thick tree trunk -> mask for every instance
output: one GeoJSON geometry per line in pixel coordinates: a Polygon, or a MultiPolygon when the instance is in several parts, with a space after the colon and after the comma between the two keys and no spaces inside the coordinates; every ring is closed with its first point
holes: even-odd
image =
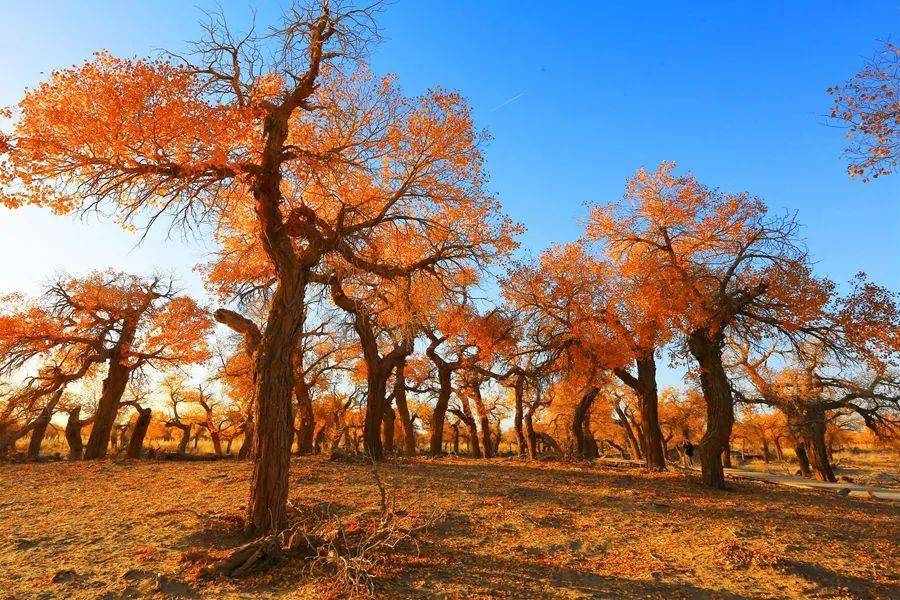
{"type": "Polygon", "coordinates": [[[183,455],[187,453],[187,447],[190,441],[191,436],[191,432],[192,426],[189,424],[183,424],[178,427],[182,430],[182,435],[178,445],[177,454],[183,455]]]}
{"type": "Polygon", "coordinates": [[[81,460],[83,452],[82,429],[84,424],[80,419],[80,407],[76,407],[70,411],[65,430],[65,435],[67,443],[69,447],[69,460],[81,460]]]}
{"type": "Polygon", "coordinates": [[[115,352],[109,362],[109,370],[106,378],[103,383],[101,395],[94,417],[94,423],[84,453],[84,460],[103,458],[107,452],[113,428],[130,375],[130,370],[127,365],[121,363],[119,353],[115,352]]]}
{"type": "Polygon", "coordinates": [[[50,423],[55,406],[50,407],[49,403],[40,413],[32,430],[26,455],[28,459],[35,459],[39,457],[40,453],[40,449],[47,429],[50,423]]]}
{"type": "Polygon", "coordinates": [[[382,424],[386,401],[386,382],[389,372],[380,365],[368,363],[369,373],[367,379],[367,403],[363,431],[363,441],[365,454],[374,460],[383,460],[384,454],[381,435],[382,424]]]}
{"type": "MultiPolygon", "coordinates": [[[[438,365],[438,377],[439,385],[438,398],[432,414],[429,451],[431,455],[438,455],[442,453],[443,445],[443,434],[446,415],[452,391],[452,370],[438,365]]],[[[454,452],[458,453],[458,439],[454,439],[454,452]]],[[[458,430],[453,435],[458,436],[458,430]]]]}
{"type": "Polygon", "coordinates": [[[641,391],[639,395],[643,438],[644,442],[646,466],[649,470],[661,471],[666,469],[665,453],[663,447],[662,434],[659,423],[658,408],[658,393],[656,381],[656,366],[653,354],[637,361],[637,368],[641,391]]]}
{"type": "Polygon", "coordinates": [[[537,442],[537,437],[534,428],[533,418],[534,418],[535,405],[531,404],[525,413],[524,418],[525,433],[526,441],[527,455],[530,460],[534,460],[538,457],[537,442]]]}
{"type": "Polygon", "coordinates": [[[406,394],[405,365],[405,361],[400,361],[395,370],[395,376],[393,392],[398,415],[403,430],[404,438],[404,452],[406,456],[414,456],[416,453],[416,440],[414,424],[409,411],[406,394]]]}
{"type": "Polygon", "coordinates": [[[731,452],[731,448],[730,443],[726,443],[726,444],[722,452],[722,464],[723,468],[733,468],[732,461],[731,452]]]}
{"type": "Polygon", "coordinates": [[[254,442],[254,431],[253,422],[252,419],[245,422],[243,429],[244,434],[241,446],[238,452],[238,458],[242,460],[247,459],[252,457],[254,442]]]}
{"type": "Polygon", "coordinates": [[[595,458],[597,453],[596,443],[592,441],[592,434],[585,435],[585,422],[586,422],[593,403],[599,392],[599,388],[590,388],[583,395],[574,412],[572,426],[572,434],[576,441],[576,458],[585,459],[595,458]]]}
{"type": "Polygon", "coordinates": [[[518,374],[514,386],[514,398],[515,402],[514,413],[514,426],[517,442],[517,451],[519,456],[523,457],[527,455],[527,440],[524,433],[523,422],[524,416],[523,412],[525,376],[518,374]]]}
{"type": "Polygon", "coordinates": [[[280,530],[286,525],[286,511],[288,495],[290,462],[294,421],[292,396],[295,384],[294,356],[302,331],[305,312],[305,274],[296,273],[281,280],[274,295],[268,320],[256,354],[255,376],[256,386],[253,426],[253,469],[250,498],[247,510],[247,533],[260,535],[280,530]]]}
{"type": "Polygon", "coordinates": [[[382,418],[382,446],[384,454],[388,456],[394,454],[394,441],[396,416],[392,407],[388,405],[385,409],[382,418]]]}
{"type": "Polygon", "coordinates": [[[806,415],[803,431],[803,442],[812,475],[817,479],[828,482],[836,482],[837,480],[831,464],[825,439],[826,427],[826,420],[824,411],[809,409],[806,415]]]}
{"type": "Polygon", "coordinates": [[[703,483],[711,488],[725,489],[725,481],[721,458],[722,452],[730,438],[734,422],[734,410],[730,384],[722,362],[721,348],[722,344],[721,336],[715,339],[709,339],[703,331],[694,331],[688,337],[688,345],[691,353],[697,361],[700,368],[700,381],[707,409],[707,421],[706,430],[700,442],[698,449],[700,457],[703,483]]]}
{"type": "Polygon", "coordinates": [[[152,410],[148,407],[146,408],[138,408],[138,416],[135,422],[127,450],[126,455],[129,458],[140,458],[142,452],[143,444],[145,438],[151,422],[152,410]]]}
{"type": "Polygon", "coordinates": [[[482,439],[482,444],[485,458],[490,458],[494,456],[494,448],[491,439],[491,432],[489,415],[482,396],[481,389],[481,380],[475,379],[470,386],[480,427],[480,431],[482,439]]]}
{"type": "Polygon", "coordinates": [[[213,445],[214,453],[218,456],[222,456],[223,454],[221,435],[217,429],[210,424],[211,426],[207,428],[211,440],[213,445]]]}
{"type": "Polygon", "coordinates": [[[807,478],[812,476],[810,464],[804,445],[800,442],[795,447],[795,453],[799,464],[801,476],[807,478]]]}
{"type": "Polygon", "coordinates": [[[300,374],[298,377],[295,388],[295,394],[298,412],[297,451],[297,455],[308,455],[313,453],[313,443],[315,428],[315,420],[312,401],[308,386],[300,374]]]}

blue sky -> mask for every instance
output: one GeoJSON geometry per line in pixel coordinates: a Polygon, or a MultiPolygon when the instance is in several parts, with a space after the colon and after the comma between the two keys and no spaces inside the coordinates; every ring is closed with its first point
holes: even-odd
{"type": "MultiPolygon", "coordinates": [[[[386,7],[380,20],[385,38],[371,58],[377,72],[395,72],[410,95],[436,85],[460,91],[470,100],[478,124],[494,136],[487,155],[493,187],[509,213],[528,227],[523,244],[535,253],[552,243],[577,237],[587,202],[619,199],[625,178],[640,166],[654,167],[662,160],[673,160],[706,183],[731,191],[747,190],[764,198],[773,210],[797,210],[819,272],[843,282],[860,269],[894,289],[900,289],[900,175],[867,184],[848,179],[841,156],[842,131],[824,125],[830,104],[825,89],[858,71],[881,39],[900,37],[900,5],[896,2],[695,2],[545,2],[400,0],[386,7]]],[[[179,49],[197,33],[198,6],[215,6],[206,0],[36,2],[0,1],[0,105],[12,104],[49,70],[81,61],[104,47],[115,54],[143,56],[159,48],[179,49]]],[[[169,239],[161,229],[136,248],[137,237],[91,217],[87,225],[31,208],[13,212],[0,209],[0,292],[35,289],[56,270],[79,272],[112,266],[137,272],[176,271],[189,289],[198,292],[202,284],[192,268],[206,251],[200,243],[169,239]]],[[[248,19],[250,3],[222,2],[237,28],[248,19]]],[[[258,23],[271,23],[282,3],[257,1],[258,23]]]]}

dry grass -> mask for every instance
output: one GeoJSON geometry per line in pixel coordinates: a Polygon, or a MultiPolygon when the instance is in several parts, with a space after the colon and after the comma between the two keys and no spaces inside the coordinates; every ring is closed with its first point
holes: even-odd
{"type": "MultiPolygon", "coordinates": [[[[378,596],[425,598],[534,597],[767,598],[786,597],[887,598],[900,596],[898,549],[900,508],[890,503],[748,483],[735,484],[729,492],[710,492],[682,473],[655,475],[595,467],[510,460],[421,459],[383,464],[379,473],[397,501],[422,517],[445,515],[423,538],[420,549],[402,543],[382,566],[375,583],[378,596]]],[[[189,463],[104,461],[93,463],[0,464],[0,597],[95,598],[166,596],[316,598],[334,587],[328,576],[297,560],[239,581],[198,579],[191,557],[200,552],[222,552],[241,543],[239,520],[247,492],[250,465],[240,462],[189,463]]],[[[295,462],[291,478],[293,502],[297,515],[349,515],[379,506],[380,499],[370,466],[305,459],[295,462]]]]}

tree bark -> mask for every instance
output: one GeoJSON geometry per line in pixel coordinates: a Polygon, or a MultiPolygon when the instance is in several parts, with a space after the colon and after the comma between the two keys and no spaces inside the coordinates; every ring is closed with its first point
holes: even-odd
{"type": "Polygon", "coordinates": [[[145,438],[151,422],[152,409],[148,407],[146,408],[137,408],[138,416],[135,422],[127,450],[126,455],[129,458],[140,458],[145,438]]]}
{"type": "Polygon", "coordinates": [[[404,452],[406,456],[414,456],[416,453],[416,440],[414,424],[409,411],[406,394],[405,365],[405,359],[397,363],[395,370],[395,375],[393,392],[394,400],[404,436],[404,452]]]}
{"type": "Polygon", "coordinates": [[[527,440],[524,433],[523,422],[524,416],[523,412],[525,379],[524,374],[517,374],[514,386],[514,398],[515,402],[514,413],[514,425],[517,441],[517,452],[520,457],[525,457],[527,454],[527,440]]]}
{"type": "Polygon", "coordinates": [[[80,407],[76,407],[70,411],[65,430],[65,435],[67,443],[69,447],[69,460],[81,460],[83,452],[83,442],[81,433],[84,422],[80,420],[80,407]]]}
{"type": "Polygon", "coordinates": [[[291,448],[293,440],[293,405],[292,398],[295,381],[294,356],[302,331],[305,313],[305,274],[295,273],[280,280],[274,295],[270,315],[257,351],[255,370],[256,387],[252,437],[254,457],[250,499],[247,510],[247,532],[259,535],[280,530],[286,525],[286,511],[288,495],[291,448]]]}
{"type": "Polygon", "coordinates": [[[490,458],[494,456],[494,451],[493,444],[491,440],[491,434],[489,414],[485,405],[481,391],[481,382],[478,378],[474,378],[470,385],[475,406],[478,417],[484,455],[485,458],[490,458]]]}
{"type": "Polygon", "coordinates": [[[666,469],[666,464],[658,413],[658,393],[656,379],[656,364],[652,354],[637,361],[638,380],[642,391],[639,395],[642,428],[645,450],[645,457],[647,468],[656,471],[662,471],[666,469]]]}
{"type": "Polygon", "coordinates": [[[804,446],[801,441],[795,447],[795,453],[799,464],[801,476],[807,478],[812,476],[809,460],[804,446]]]}
{"type": "Polygon", "coordinates": [[[829,482],[836,482],[837,480],[831,464],[825,439],[826,427],[826,420],[824,411],[811,408],[806,413],[804,425],[802,430],[804,446],[812,475],[819,480],[829,482]]]}
{"type": "Polygon", "coordinates": [[[585,459],[596,458],[596,443],[591,444],[588,439],[592,435],[585,435],[585,422],[587,419],[593,403],[599,392],[599,388],[592,387],[585,392],[576,408],[573,418],[572,427],[572,432],[576,442],[576,458],[585,459]]]}
{"type": "Polygon", "coordinates": [[[94,423],[84,453],[84,460],[91,460],[105,457],[107,452],[116,418],[128,383],[131,371],[127,365],[121,362],[121,350],[113,350],[109,363],[109,368],[107,376],[103,383],[101,395],[94,417],[94,423]]]}
{"type": "Polygon", "coordinates": [[[711,488],[725,489],[724,472],[721,459],[722,452],[730,438],[734,422],[734,409],[730,383],[722,362],[722,335],[711,338],[703,331],[698,330],[688,335],[688,346],[692,355],[697,361],[700,368],[700,381],[707,409],[707,421],[706,430],[699,444],[698,450],[700,457],[703,483],[711,488]]]}
{"type": "Polygon", "coordinates": [[[47,429],[50,423],[55,406],[55,402],[44,407],[38,417],[32,430],[26,456],[29,460],[39,458],[41,445],[47,429]]]}
{"type": "Polygon", "coordinates": [[[534,460],[538,457],[537,438],[533,422],[536,403],[531,403],[525,412],[524,419],[525,434],[526,440],[527,455],[530,460],[534,460]]]}
{"type": "Polygon", "coordinates": [[[388,400],[382,418],[382,447],[385,455],[392,455],[394,452],[394,438],[396,415],[388,400]]]}
{"type": "Polygon", "coordinates": [[[295,395],[297,403],[298,415],[299,419],[297,434],[297,455],[308,455],[313,453],[313,443],[315,428],[315,419],[313,408],[312,400],[308,386],[301,372],[298,376],[295,388],[295,395]]]}
{"type": "MultiPolygon", "coordinates": [[[[452,369],[448,366],[436,364],[438,375],[439,388],[437,401],[433,411],[431,421],[430,444],[429,450],[431,455],[438,455],[442,453],[443,445],[443,432],[446,415],[452,391],[452,369]]],[[[458,437],[454,441],[454,452],[458,452],[458,437]]],[[[458,436],[458,429],[454,432],[454,436],[458,436]]]]}

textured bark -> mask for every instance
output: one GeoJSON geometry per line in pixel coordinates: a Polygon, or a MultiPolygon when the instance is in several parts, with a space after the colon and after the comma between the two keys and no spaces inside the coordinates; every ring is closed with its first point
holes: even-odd
{"type": "Polygon", "coordinates": [[[129,442],[126,454],[127,458],[140,458],[142,451],[144,440],[151,422],[152,412],[151,408],[137,408],[138,414],[129,442]]]}
{"type": "Polygon", "coordinates": [[[483,449],[485,458],[490,458],[494,456],[494,448],[491,439],[491,434],[489,414],[485,405],[481,391],[481,381],[476,378],[470,383],[470,387],[479,423],[483,449]]]}
{"type": "Polygon", "coordinates": [[[55,408],[56,402],[52,402],[43,408],[36,421],[32,430],[26,455],[28,459],[34,459],[39,457],[40,453],[40,449],[47,429],[49,425],[55,408]]]}
{"type": "Polygon", "coordinates": [[[576,441],[576,458],[587,459],[594,458],[598,455],[596,444],[589,431],[589,424],[588,427],[588,435],[586,435],[585,428],[585,422],[589,423],[588,416],[594,401],[599,393],[599,388],[593,387],[587,390],[583,395],[577,406],[573,416],[572,429],[573,436],[576,441]]]}
{"type": "MultiPolygon", "coordinates": [[[[444,425],[452,391],[452,369],[444,363],[444,365],[436,363],[439,384],[438,397],[435,407],[432,413],[429,450],[431,455],[437,455],[442,454],[444,425]]],[[[454,442],[454,453],[458,453],[458,438],[454,442]]],[[[453,434],[458,437],[458,430],[453,434]]]]}
{"type": "Polygon", "coordinates": [[[806,414],[803,430],[803,442],[812,475],[817,479],[828,482],[836,482],[837,480],[832,467],[825,439],[826,427],[826,420],[824,411],[810,408],[806,414]]]}
{"type": "Polygon", "coordinates": [[[482,458],[482,453],[478,437],[478,433],[475,419],[472,414],[468,403],[468,399],[464,396],[460,396],[459,400],[462,410],[460,411],[454,409],[454,413],[466,426],[468,430],[468,442],[470,454],[474,458],[482,458]]]}
{"type": "Polygon", "coordinates": [[[524,433],[523,422],[524,416],[523,412],[525,375],[520,373],[516,375],[514,386],[514,398],[515,402],[514,413],[514,428],[517,440],[517,452],[520,457],[526,456],[527,452],[527,440],[524,433]]]}
{"type": "Polygon", "coordinates": [[[733,468],[731,453],[731,448],[730,443],[726,443],[726,444],[722,452],[722,464],[723,468],[733,468]]]}
{"type": "Polygon", "coordinates": [[[812,475],[810,463],[804,446],[802,443],[798,443],[795,447],[795,453],[799,463],[800,471],[802,477],[811,477],[812,475]]]}
{"type": "Polygon", "coordinates": [[[730,383],[722,362],[722,339],[720,335],[711,339],[704,331],[694,331],[688,337],[688,346],[700,369],[700,382],[707,409],[707,421],[706,430],[699,444],[698,450],[701,462],[702,478],[704,484],[710,487],[721,489],[725,488],[724,472],[721,459],[722,451],[729,442],[734,422],[734,409],[730,383]]]}
{"type": "Polygon", "coordinates": [[[665,470],[666,466],[662,434],[659,423],[658,406],[658,392],[656,380],[656,366],[654,357],[650,355],[637,361],[638,378],[641,390],[639,396],[646,465],[648,469],[658,471],[665,470]]]}
{"type": "Polygon", "coordinates": [[[101,394],[94,417],[94,423],[84,453],[84,460],[98,459],[106,456],[116,418],[121,405],[121,401],[127,386],[131,371],[127,365],[123,364],[119,358],[121,352],[113,350],[113,356],[110,360],[107,376],[103,383],[101,394]]]}
{"type": "Polygon", "coordinates": [[[398,362],[395,371],[395,375],[393,393],[399,419],[403,430],[404,442],[404,452],[406,456],[414,456],[416,453],[416,438],[413,420],[409,411],[406,394],[405,365],[405,360],[398,362]]]}
{"type": "Polygon", "coordinates": [[[533,402],[525,412],[524,419],[524,424],[526,441],[527,455],[529,459],[533,460],[538,457],[537,440],[537,436],[534,427],[533,419],[536,405],[533,402]]]}
{"type": "Polygon", "coordinates": [[[614,372],[620,380],[631,388],[638,398],[640,407],[640,425],[635,427],[638,431],[639,443],[635,443],[635,437],[632,431],[628,431],[631,443],[636,449],[636,454],[639,459],[643,458],[648,469],[656,471],[666,470],[665,453],[662,433],[659,425],[658,406],[658,392],[656,380],[656,367],[654,355],[650,353],[636,359],[637,378],[624,369],[616,369],[614,372]]]}
{"type": "Polygon", "coordinates": [[[256,388],[252,438],[254,459],[250,498],[247,511],[247,529],[249,533],[264,534],[282,529],[286,523],[286,511],[289,483],[290,458],[293,439],[293,404],[292,397],[295,384],[294,355],[301,335],[305,312],[305,276],[296,273],[288,285],[280,282],[275,292],[268,321],[257,351],[255,370],[256,388]]]}
{"type": "Polygon", "coordinates": [[[69,447],[69,460],[81,460],[83,452],[82,428],[87,422],[80,420],[81,407],[75,407],[70,411],[65,430],[65,435],[67,443],[69,447]]]}
{"type": "Polygon", "coordinates": [[[297,455],[308,455],[313,453],[313,443],[316,423],[313,408],[312,399],[310,394],[309,387],[300,374],[298,377],[295,388],[295,394],[297,405],[298,417],[297,442],[297,455]]]}
{"type": "Polygon", "coordinates": [[[392,407],[388,404],[385,409],[382,418],[382,446],[385,455],[390,455],[394,453],[394,437],[396,416],[392,407]]]}

